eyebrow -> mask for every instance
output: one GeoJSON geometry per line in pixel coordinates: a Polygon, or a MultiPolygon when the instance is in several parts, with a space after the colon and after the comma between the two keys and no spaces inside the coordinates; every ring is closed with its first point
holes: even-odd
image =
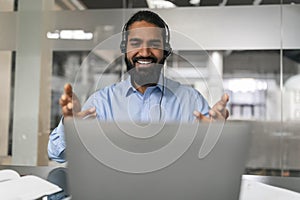
{"type": "MultiPolygon", "coordinates": [[[[162,42],[161,39],[150,39],[150,41],[148,42],[155,43],[161,43],[162,42]]],[[[128,40],[131,42],[138,42],[142,41],[142,39],[136,38],[132,38],[128,40]]]]}
{"type": "Polygon", "coordinates": [[[132,38],[128,41],[133,42],[138,42],[142,40],[138,38],[137,38],[132,38]]]}
{"type": "Polygon", "coordinates": [[[151,40],[150,41],[150,42],[155,43],[159,43],[163,42],[159,39],[153,39],[151,40]]]}

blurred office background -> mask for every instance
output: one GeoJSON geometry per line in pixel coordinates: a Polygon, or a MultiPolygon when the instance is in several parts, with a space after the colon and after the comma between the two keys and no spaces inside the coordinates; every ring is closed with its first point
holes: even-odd
{"type": "Polygon", "coordinates": [[[0,145],[0,164],[29,165],[48,165],[47,148],[48,136],[58,123],[61,116],[58,100],[63,90],[63,85],[68,82],[75,84],[75,89],[82,102],[95,90],[120,80],[125,72],[124,61],[119,49],[120,35],[124,22],[135,12],[140,9],[152,9],[164,19],[171,29],[171,43],[174,53],[168,58],[166,74],[172,78],[196,88],[206,97],[212,106],[225,90],[230,96],[228,107],[230,114],[229,120],[249,120],[281,123],[287,121],[290,125],[279,131],[270,129],[256,131],[247,165],[247,173],[255,173],[291,176],[299,176],[300,164],[300,134],[293,127],[300,118],[300,22],[300,0],[118,0],[111,1],[75,0],[0,0],[0,145]]]}

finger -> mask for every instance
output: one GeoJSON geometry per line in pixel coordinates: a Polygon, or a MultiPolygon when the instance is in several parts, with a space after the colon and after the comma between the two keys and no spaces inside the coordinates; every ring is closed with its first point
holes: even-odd
{"type": "Polygon", "coordinates": [[[213,108],[216,110],[220,112],[223,112],[226,108],[226,106],[221,104],[222,103],[217,103],[215,107],[213,108]]]}
{"type": "Polygon", "coordinates": [[[217,116],[217,112],[211,109],[210,111],[209,109],[209,114],[212,118],[216,118],[217,116]]]}
{"type": "Polygon", "coordinates": [[[229,95],[226,93],[222,95],[221,100],[222,102],[227,103],[229,100],[229,95]]]}
{"type": "Polygon", "coordinates": [[[194,112],[193,110],[193,115],[198,119],[202,118],[201,117],[201,113],[196,110],[194,112]]]}
{"type": "Polygon", "coordinates": [[[220,101],[216,103],[211,109],[212,110],[215,112],[217,112],[213,114],[215,115],[220,113],[225,115],[226,106],[221,103],[220,101]]]}
{"type": "Polygon", "coordinates": [[[93,107],[87,110],[82,111],[77,113],[76,116],[80,118],[86,119],[92,117],[90,118],[95,118],[96,116],[96,109],[97,108],[93,107]]]}
{"type": "Polygon", "coordinates": [[[229,116],[229,112],[227,108],[226,110],[225,118],[226,120],[229,116]]]}
{"type": "Polygon", "coordinates": [[[223,94],[221,98],[216,104],[223,105],[225,108],[229,100],[229,96],[226,92],[225,94],[223,94]]]}
{"type": "Polygon", "coordinates": [[[212,109],[209,111],[209,115],[214,119],[219,119],[224,118],[222,112],[216,109],[212,109]]]}
{"type": "Polygon", "coordinates": [[[96,112],[92,112],[94,113],[89,114],[82,118],[83,119],[95,119],[97,116],[96,112]]]}
{"type": "Polygon", "coordinates": [[[71,84],[67,83],[66,85],[65,83],[64,89],[64,93],[69,96],[72,97],[72,93],[73,93],[71,84]]]}
{"type": "Polygon", "coordinates": [[[222,97],[220,101],[219,101],[213,106],[211,110],[213,110],[213,112],[211,112],[211,116],[214,118],[224,118],[226,119],[228,117],[229,113],[227,109],[226,108],[227,102],[229,101],[229,97],[228,94],[225,93],[222,97]]]}
{"type": "Polygon", "coordinates": [[[226,118],[226,112],[221,112],[215,109],[211,109],[209,112],[210,117],[215,120],[225,120],[226,118]]]}
{"type": "Polygon", "coordinates": [[[197,121],[209,122],[212,120],[201,113],[195,110],[193,113],[196,118],[197,121]]]}
{"type": "Polygon", "coordinates": [[[68,101],[68,99],[66,95],[65,94],[61,95],[61,96],[59,100],[59,104],[62,106],[63,106],[67,105],[68,101]]]}
{"type": "Polygon", "coordinates": [[[73,105],[70,101],[66,106],[68,110],[71,110],[72,112],[73,106],[73,105]]]}
{"type": "Polygon", "coordinates": [[[71,99],[71,100],[73,104],[73,111],[76,112],[76,113],[81,111],[81,105],[79,100],[76,94],[74,92],[73,95],[71,99]]]}
{"type": "Polygon", "coordinates": [[[90,108],[92,109],[85,110],[77,113],[76,115],[77,117],[82,119],[95,118],[96,116],[96,112],[95,108],[90,108]]]}
{"type": "Polygon", "coordinates": [[[229,98],[228,94],[224,94],[224,96],[223,94],[221,98],[213,107],[213,108],[218,109],[220,111],[222,111],[226,106],[229,100],[229,98]]]}
{"type": "Polygon", "coordinates": [[[69,116],[73,116],[73,114],[72,109],[69,109],[68,106],[63,106],[62,108],[62,112],[64,117],[69,116]]]}

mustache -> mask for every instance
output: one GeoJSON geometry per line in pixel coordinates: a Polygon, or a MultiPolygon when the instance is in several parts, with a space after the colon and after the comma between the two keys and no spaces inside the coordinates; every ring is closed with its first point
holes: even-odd
{"type": "Polygon", "coordinates": [[[146,57],[140,56],[139,57],[135,57],[132,59],[133,63],[135,63],[139,60],[141,59],[150,60],[153,62],[151,63],[156,63],[158,59],[156,57],[150,56],[146,57]]]}

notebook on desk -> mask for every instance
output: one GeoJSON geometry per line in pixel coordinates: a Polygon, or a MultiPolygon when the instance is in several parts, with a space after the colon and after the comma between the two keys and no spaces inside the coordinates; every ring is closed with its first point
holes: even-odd
{"type": "Polygon", "coordinates": [[[223,199],[238,200],[242,173],[243,174],[247,157],[250,140],[251,124],[244,122],[231,122],[211,124],[202,123],[188,124],[138,124],[107,122],[100,122],[96,120],[75,120],[65,120],[65,132],[66,136],[69,183],[72,199],[95,199],[134,200],[138,199],[149,200],[157,199],[172,200],[182,199],[191,200],[208,199],[212,200],[223,199]]]}

